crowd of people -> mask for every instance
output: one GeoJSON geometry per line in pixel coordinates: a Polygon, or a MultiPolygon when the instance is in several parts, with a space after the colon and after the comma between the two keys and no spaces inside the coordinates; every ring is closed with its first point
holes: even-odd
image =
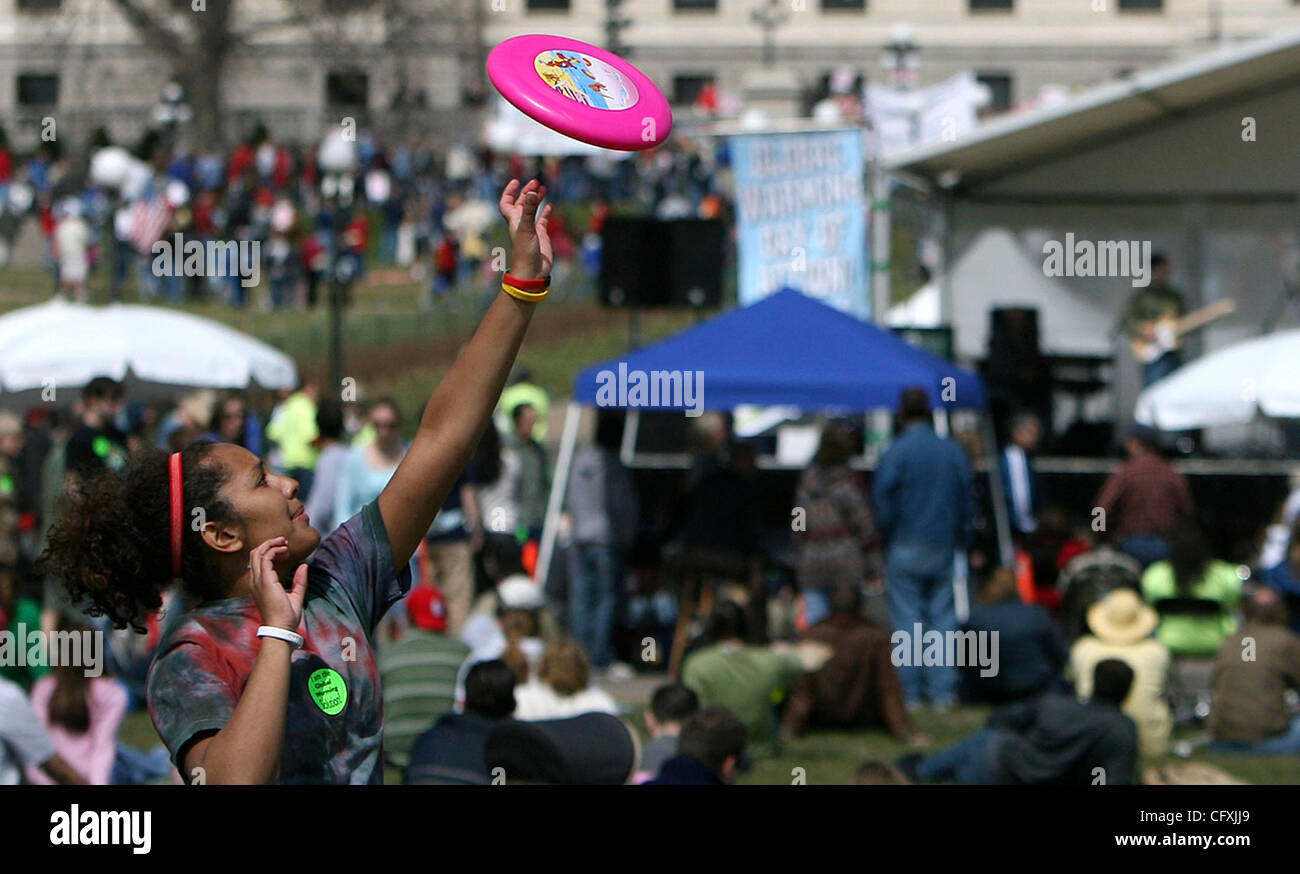
{"type": "Polygon", "coordinates": [[[558,263],[594,273],[599,264],[601,227],[613,204],[669,218],[718,216],[724,208],[718,154],[683,139],[623,161],[576,158],[530,158],[462,144],[439,150],[426,137],[384,142],[365,130],[355,136],[355,167],[347,172],[327,172],[321,164],[319,148],[277,141],[262,125],[229,152],[179,145],[158,132],[145,136],[133,151],[148,170],[115,188],[94,182],[92,157],[110,144],[100,131],[78,155],[64,154],[57,143],[42,143],[26,162],[16,157],[0,128],[0,269],[8,263],[22,223],[29,218],[39,221],[54,288],[65,297],[86,301],[88,280],[100,270],[113,300],[122,300],[133,283],[140,300],[219,300],[241,308],[255,304],[275,309],[313,307],[325,300],[327,284],[337,279],[348,285],[361,280],[372,264],[405,268],[426,283],[429,300],[462,290],[489,291],[491,210],[506,178],[541,177],[558,207],[548,229],[558,263]],[[261,300],[250,297],[249,268],[233,255],[191,277],[156,271],[153,244],[176,236],[208,246],[209,241],[258,242],[261,300]],[[585,227],[567,226],[564,208],[578,204],[592,208],[585,227]]]}
{"type": "MultiPolygon", "coordinates": [[[[860,437],[849,422],[829,420],[811,463],[797,479],[788,577],[774,585],[760,514],[754,443],[733,439],[722,417],[705,417],[698,428],[705,441],[673,511],[681,523],[662,553],[664,574],[705,579],[696,599],[682,597],[671,678],[645,702],[644,726],[633,730],[610,685],[666,662],[660,655],[627,665],[617,639],[632,617],[632,551],[647,533],[635,481],[619,460],[620,416],[603,409],[572,464],[566,490],[558,591],[533,582],[553,474],[545,444],[550,404],[524,368],[516,368],[493,417],[410,555],[409,592],[373,615],[380,672],[389,646],[455,665],[454,689],[403,755],[406,782],[487,783],[499,772],[515,782],[726,783],[784,742],[824,729],[883,731],[913,751],[898,761],[865,763],[859,782],[1137,782],[1139,756],[1159,757],[1200,742],[1223,753],[1300,753],[1299,685],[1300,488],[1279,509],[1252,570],[1216,558],[1197,522],[1191,489],[1160,452],[1158,433],[1136,426],[1123,443],[1127,458],[1101,485],[1090,524],[1064,526],[1037,481],[1033,460],[1042,426],[1029,412],[1014,415],[999,465],[1014,532],[1015,564],[976,560],[976,487],[966,452],[955,438],[938,434],[926,392],[909,388],[899,400],[897,433],[868,480],[850,464],[860,437]],[[920,711],[945,714],[964,701],[994,707],[985,728],[951,748],[935,752],[914,721],[920,711]],[[913,660],[934,634],[958,647],[913,660]],[[1195,725],[1203,734],[1175,743],[1176,729],[1195,725]],[[970,604],[965,577],[977,580],[970,604]],[[992,663],[978,657],[992,641],[992,663]]],[[[167,406],[133,403],[119,383],[102,376],[88,382],[71,417],[37,406],[23,419],[0,412],[0,631],[109,632],[111,616],[87,617],[39,558],[65,497],[100,477],[121,475],[144,449],[190,452],[203,441],[235,447],[291,486],[310,524],[331,540],[374,508],[412,447],[401,406],[390,397],[345,404],[326,397],[312,379],[264,409],[240,393],[194,392],[167,406]]],[[[0,776],[11,782],[122,782],[180,780],[167,749],[136,750],[116,738],[124,715],[145,702],[171,591],[161,608],[135,617],[138,633],[112,631],[103,676],[35,661],[0,664],[0,776]]]]}

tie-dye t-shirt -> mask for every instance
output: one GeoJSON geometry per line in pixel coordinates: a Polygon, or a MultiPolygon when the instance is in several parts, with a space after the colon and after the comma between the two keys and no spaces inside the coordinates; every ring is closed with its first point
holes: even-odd
{"type": "MultiPolygon", "coordinates": [[[[409,564],[398,574],[394,569],[387,532],[375,501],[324,539],[309,561],[308,586],[299,633],[305,637],[304,647],[292,653],[286,723],[278,780],[282,784],[382,784],[382,705],[379,671],[371,639],[377,622],[411,587],[409,564]]],[[[262,640],[256,636],[261,616],[251,595],[199,604],[184,596],[173,601],[148,678],[148,705],[152,721],[180,771],[185,770],[180,757],[190,741],[220,729],[230,720],[252,671],[262,640]]],[[[186,774],[187,780],[198,780],[202,775],[186,774]]]]}

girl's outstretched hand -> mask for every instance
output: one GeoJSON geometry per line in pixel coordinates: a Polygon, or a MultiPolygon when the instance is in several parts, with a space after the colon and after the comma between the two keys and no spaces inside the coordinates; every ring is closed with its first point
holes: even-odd
{"type": "Polygon", "coordinates": [[[500,212],[507,221],[512,247],[509,272],[521,279],[533,279],[551,275],[552,249],[547,230],[552,207],[549,203],[539,213],[538,208],[546,194],[546,188],[534,178],[521,187],[518,179],[512,179],[504,188],[499,204],[500,212]]]}

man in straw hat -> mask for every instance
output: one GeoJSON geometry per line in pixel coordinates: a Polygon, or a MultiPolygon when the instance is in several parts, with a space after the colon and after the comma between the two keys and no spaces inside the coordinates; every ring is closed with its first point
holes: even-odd
{"type": "Polygon", "coordinates": [[[1126,587],[1113,591],[1089,608],[1086,615],[1090,633],[1078,639],[1072,647],[1069,670],[1079,696],[1087,699],[1093,692],[1093,675],[1096,665],[1106,659],[1117,659],[1127,664],[1134,672],[1134,681],[1122,709],[1137,725],[1141,750],[1146,755],[1161,755],[1168,752],[1172,719],[1165,697],[1171,657],[1168,649],[1151,635],[1158,622],[1157,612],[1144,603],[1136,592],[1126,587]]]}

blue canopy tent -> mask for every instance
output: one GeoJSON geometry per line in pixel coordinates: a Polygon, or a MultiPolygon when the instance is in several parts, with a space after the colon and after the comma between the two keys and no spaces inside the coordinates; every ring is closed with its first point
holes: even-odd
{"type": "MultiPolygon", "coordinates": [[[[733,309],[674,336],[622,357],[587,368],[574,379],[575,401],[593,406],[623,406],[597,396],[606,381],[598,376],[603,372],[617,375],[621,363],[627,372],[698,372],[703,374],[703,409],[726,412],[739,405],[794,406],[806,410],[852,413],[894,408],[904,387],[923,386],[935,407],[982,408],[987,404],[981,377],[906,343],[892,332],[860,320],[789,288],[747,307],[733,309]]],[[[656,403],[655,410],[684,409],[684,404],[656,403]]]]}
{"type": "MultiPolygon", "coordinates": [[[[788,288],[749,306],[732,309],[667,339],[582,371],[575,379],[573,405],[567,414],[540,551],[538,570],[543,583],[554,547],[555,535],[577,433],[577,404],[635,409],[729,411],[740,405],[791,406],[804,410],[848,414],[895,408],[904,387],[924,387],[935,409],[983,409],[986,405],[986,390],[979,375],[914,347],[890,332],[788,288]],[[626,390],[629,377],[636,375],[658,389],[651,401],[626,390]],[[696,375],[695,396],[684,390],[674,391],[667,375],[677,373],[679,386],[687,373],[696,375]]],[[[1009,560],[1010,538],[999,477],[992,475],[993,503],[1004,560],[1009,560]]]]}

